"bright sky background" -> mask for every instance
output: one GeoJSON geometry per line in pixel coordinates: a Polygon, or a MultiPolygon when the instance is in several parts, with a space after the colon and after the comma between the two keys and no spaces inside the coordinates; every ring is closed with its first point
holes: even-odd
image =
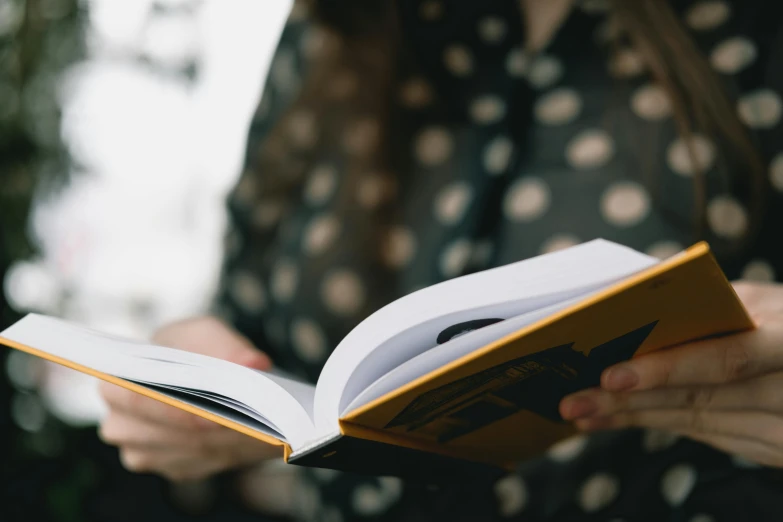
{"type": "MultiPolygon", "coordinates": [[[[32,226],[43,248],[44,258],[17,264],[6,279],[6,294],[17,307],[60,315],[111,333],[143,338],[149,335],[151,326],[203,311],[213,291],[221,260],[225,194],[239,175],[248,122],[259,96],[273,51],[290,5],[290,0],[204,0],[198,4],[187,0],[158,0],[158,4],[198,6],[191,15],[153,15],[151,0],[87,0],[90,15],[89,60],[70,69],[62,85],[63,118],[62,133],[73,156],[89,169],[77,177],[66,192],[38,207],[32,226]],[[159,62],[176,66],[195,54],[201,64],[195,85],[158,75],[127,57],[142,50],[159,62]],[[63,305],[64,292],[71,296],[63,305]]],[[[49,407],[63,418],[76,422],[92,421],[102,410],[92,381],[67,370],[52,367],[44,393],[49,407]]]]}

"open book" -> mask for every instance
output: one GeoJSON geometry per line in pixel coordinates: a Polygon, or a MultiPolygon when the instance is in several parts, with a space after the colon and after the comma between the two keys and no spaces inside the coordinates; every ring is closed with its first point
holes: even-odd
{"type": "Polygon", "coordinates": [[[558,415],[558,403],[566,394],[597,385],[602,369],[636,355],[697,338],[752,328],[753,324],[704,242],[664,262],[602,239],[567,249],[443,282],[400,298],[367,317],[336,346],[315,385],[193,353],[121,339],[49,317],[31,313],[0,334],[1,343],[82,371],[207,418],[271,444],[282,445],[289,463],[386,475],[418,474],[423,468],[449,473],[470,463],[502,467],[536,454],[573,431],[558,415]]]}

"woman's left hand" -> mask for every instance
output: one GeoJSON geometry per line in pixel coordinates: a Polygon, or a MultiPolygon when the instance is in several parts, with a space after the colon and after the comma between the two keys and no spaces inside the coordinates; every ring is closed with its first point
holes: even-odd
{"type": "Polygon", "coordinates": [[[564,419],[575,421],[578,428],[587,431],[633,427],[660,429],[692,438],[734,455],[768,466],[783,467],[783,285],[737,283],[733,286],[759,328],[754,330],[724,337],[696,342],[645,355],[611,367],[602,374],[601,387],[573,394],[561,401],[560,410],[564,419]]]}

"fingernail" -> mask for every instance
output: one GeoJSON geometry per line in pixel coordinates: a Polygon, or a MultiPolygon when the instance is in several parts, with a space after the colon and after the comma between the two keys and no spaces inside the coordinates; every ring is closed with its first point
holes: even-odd
{"type": "Polygon", "coordinates": [[[612,429],[612,417],[594,417],[590,418],[579,419],[575,421],[575,424],[578,429],[582,431],[596,431],[612,429]]]}
{"type": "Polygon", "coordinates": [[[628,390],[636,386],[639,382],[639,376],[632,370],[626,367],[615,367],[608,369],[604,381],[604,389],[615,392],[628,390]]]}
{"type": "Polygon", "coordinates": [[[580,418],[588,417],[594,414],[598,411],[598,404],[593,400],[584,396],[575,396],[564,399],[562,407],[562,415],[565,420],[572,420],[580,418]]]}

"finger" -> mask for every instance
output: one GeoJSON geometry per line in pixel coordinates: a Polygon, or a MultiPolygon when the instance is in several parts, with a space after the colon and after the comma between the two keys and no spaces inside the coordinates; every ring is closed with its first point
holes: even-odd
{"type": "Polygon", "coordinates": [[[163,451],[128,449],[123,449],[120,453],[120,460],[124,468],[135,473],[150,473],[159,475],[176,482],[188,480],[195,480],[205,478],[230,467],[230,463],[214,459],[210,460],[198,459],[188,454],[173,453],[169,451],[163,451]]]}
{"type": "Polygon", "coordinates": [[[597,417],[577,420],[576,424],[579,429],[589,431],[635,427],[658,429],[678,433],[709,435],[738,438],[769,444],[774,446],[783,445],[783,418],[764,412],[720,412],[701,410],[642,410],[622,412],[608,417],[597,417]]]}
{"type": "Polygon", "coordinates": [[[565,398],[561,406],[561,413],[564,419],[569,420],[591,416],[599,417],[612,415],[624,411],[666,409],[744,411],[763,411],[771,413],[783,413],[783,395],[779,392],[783,385],[783,374],[777,373],[771,375],[729,384],[670,388],[660,388],[630,392],[611,393],[601,389],[590,389],[565,398]]]}
{"type": "Polygon", "coordinates": [[[246,462],[279,457],[282,451],[279,447],[267,444],[227,428],[223,428],[195,433],[191,430],[174,429],[170,427],[147,423],[121,414],[112,413],[100,424],[99,435],[104,442],[127,449],[139,451],[166,452],[174,452],[183,455],[188,455],[195,459],[206,460],[218,456],[223,460],[235,462],[246,462]]]}
{"type": "Polygon", "coordinates": [[[113,411],[151,423],[183,429],[210,430],[217,429],[221,426],[213,422],[138,393],[107,382],[101,382],[100,387],[101,394],[108,405],[113,411]]]}
{"type": "Polygon", "coordinates": [[[666,386],[683,386],[726,383],[783,369],[783,350],[779,349],[783,341],[783,330],[780,325],[771,324],[749,332],[700,341],[643,355],[607,369],[602,375],[601,386],[608,391],[622,391],[648,389],[666,386]]]}
{"type": "Polygon", "coordinates": [[[161,329],[153,337],[153,342],[161,345],[222,359],[255,369],[266,370],[271,367],[271,361],[268,356],[258,349],[245,337],[218,319],[211,317],[205,317],[176,323],[161,329]]]}
{"type": "Polygon", "coordinates": [[[119,413],[111,413],[104,419],[99,428],[99,436],[105,442],[112,445],[139,450],[168,450],[175,449],[196,454],[202,454],[207,452],[206,444],[209,439],[207,434],[194,435],[192,430],[180,429],[161,424],[151,423],[119,413]]]}

